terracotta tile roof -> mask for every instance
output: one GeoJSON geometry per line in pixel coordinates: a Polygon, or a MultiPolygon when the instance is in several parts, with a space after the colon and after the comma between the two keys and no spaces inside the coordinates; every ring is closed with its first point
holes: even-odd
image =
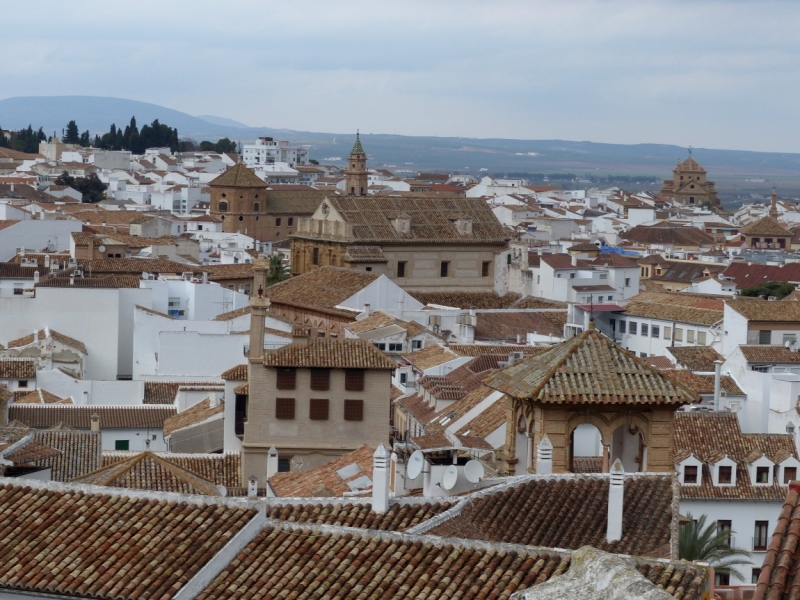
{"type": "Polygon", "coordinates": [[[30,441],[22,447],[8,454],[4,454],[3,458],[16,464],[21,465],[41,459],[59,455],[60,451],[50,446],[45,445],[35,441],[30,441]]]}
{"type": "Polygon", "coordinates": [[[209,182],[208,186],[214,188],[261,188],[266,189],[267,185],[264,181],[257,176],[253,170],[249,168],[243,163],[237,163],[217,177],[209,182]]]}
{"type": "Polygon", "coordinates": [[[599,255],[597,258],[590,262],[594,265],[599,267],[603,266],[625,268],[638,268],[639,265],[630,257],[614,253],[605,253],[599,255]]]}
{"type": "Polygon", "coordinates": [[[136,304],[135,308],[148,314],[155,316],[172,320],[177,320],[176,317],[148,308],[136,304]]]}
{"type": "Polygon", "coordinates": [[[140,452],[113,464],[107,465],[75,479],[71,483],[77,483],[113,487],[151,490],[157,492],[170,492],[186,494],[196,494],[210,496],[220,496],[221,492],[213,482],[205,479],[188,470],[173,463],[166,458],[153,452],[140,452]]]}
{"type": "Polygon", "coordinates": [[[576,265],[572,264],[573,257],[568,254],[554,254],[552,255],[546,255],[541,257],[541,261],[554,269],[563,269],[592,268],[591,262],[581,259],[576,259],[576,265]]]}
{"type": "Polygon", "coordinates": [[[209,273],[208,278],[211,281],[215,281],[231,279],[253,279],[253,267],[252,263],[240,263],[237,264],[204,265],[198,269],[209,273]]]}
{"type": "MultiPolygon", "coordinates": [[[[475,328],[475,341],[493,341],[500,340],[514,342],[519,341],[526,342],[528,333],[537,333],[541,335],[549,335],[559,338],[563,338],[563,327],[558,325],[550,316],[558,313],[542,313],[505,311],[501,312],[477,313],[477,324],[475,328]]],[[[561,314],[557,314],[566,322],[566,310],[561,314]]]]}
{"type": "Polygon", "coordinates": [[[105,288],[109,289],[130,288],[139,288],[139,284],[140,276],[109,276],[98,277],[77,277],[73,280],[65,276],[56,276],[40,282],[34,287],[80,288],[105,288]]]}
{"type": "Polygon", "coordinates": [[[448,502],[429,502],[391,506],[385,514],[377,514],[371,510],[371,504],[344,504],[339,501],[335,504],[273,505],[268,510],[268,517],[275,519],[300,523],[308,523],[385,531],[403,531],[420,524],[452,507],[448,502]]]}
{"type": "Polygon", "coordinates": [[[538,477],[517,485],[510,485],[501,491],[473,496],[460,514],[427,532],[435,535],[555,548],[576,549],[588,545],[608,552],[647,556],[655,556],[661,547],[670,543],[673,519],[677,518],[673,475],[625,476],[624,488],[622,539],[609,544],[606,539],[609,478],[607,474],[560,478],[538,477]],[[552,518],[555,511],[560,516],[556,519],[552,518]]]}
{"type": "Polygon", "coordinates": [[[732,279],[738,288],[744,288],[751,287],[758,284],[771,281],[786,282],[800,282],[800,263],[794,262],[780,266],[755,263],[750,263],[742,261],[736,261],[728,265],[723,274],[727,279],[732,279]]]}
{"type": "Polygon", "coordinates": [[[208,398],[183,411],[164,420],[163,425],[163,434],[165,437],[180,429],[198,424],[208,420],[217,415],[221,416],[224,411],[224,402],[220,401],[216,406],[211,406],[211,399],[208,398]]]}
{"type": "Polygon", "coordinates": [[[122,210],[92,209],[85,210],[72,212],[72,217],[85,223],[89,223],[98,225],[102,223],[117,225],[127,225],[147,222],[154,215],[137,211],[122,210]]]}
{"type": "Polygon", "coordinates": [[[513,303],[509,308],[516,309],[536,309],[559,308],[567,308],[567,303],[558,301],[526,296],[513,303]]]}
{"type": "MultiPolygon", "coordinates": [[[[49,334],[52,339],[62,344],[73,348],[86,355],[89,355],[85,345],[80,341],[60,333],[52,329],[49,329],[49,334]]],[[[11,348],[26,346],[34,342],[34,335],[30,334],[21,338],[14,340],[8,342],[8,347],[11,348]]],[[[38,338],[40,341],[46,339],[47,330],[43,329],[38,331],[38,338]]]]}
{"type": "MultiPolygon", "coordinates": [[[[110,258],[87,260],[89,259],[77,259],[78,264],[84,266],[84,272],[95,276],[111,274],[134,274],[140,278],[143,272],[153,273],[178,274],[192,270],[191,266],[166,259],[156,258],[144,258],[133,257],[129,258],[110,258]]],[[[203,270],[207,270],[209,266],[204,266],[203,270]]]]}
{"type": "Polygon", "coordinates": [[[747,236],[761,235],[784,236],[791,236],[792,232],[785,228],[775,219],[769,216],[765,216],[741,228],[738,233],[747,236]]]}
{"type": "Polygon", "coordinates": [[[800,321],[800,303],[789,302],[783,303],[783,302],[760,300],[740,300],[728,300],[727,305],[733,310],[739,313],[750,321],[767,322],[793,322],[800,321]]]}
{"type": "MultiPolygon", "coordinates": [[[[715,375],[699,375],[687,370],[680,370],[670,369],[662,371],[665,375],[680,385],[698,394],[713,394],[715,385],[715,375]]],[[[721,390],[727,395],[737,395],[742,396],[747,394],[739,387],[734,379],[729,375],[722,375],[720,381],[721,390]]]]}
{"type": "Polygon", "coordinates": [[[709,310],[718,311],[724,311],[724,297],[710,295],[680,292],[668,292],[659,286],[657,291],[644,291],[631,298],[631,302],[663,304],[667,305],[709,310]]]}
{"type": "Polygon", "coordinates": [[[573,469],[571,470],[575,473],[582,473],[586,474],[591,473],[602,473],[602,466],[603,458],[599,456],[590,456],[588,457],[573,457],[572,462],[573,469]]]}
{"type": "Polygon", "coordinates": [[[493,355],[502,356],[501,360],[507,360],[509,353],[514,352],[522,352],[526,357],[531,356],[538,355],[550,350],[550,346],[527,346],[488,344],[450,344],[449,349],[453,352],[460,356],[470,356],[493,355]]]}
{"type": "Polygon", "coordinates": [[[645,362],[650,366],[656,369],[662,370],[667,369],[673,369],[674,367],[673,363],[668,357],[664,356],[653,356],[645,359],[645,362]]]}
{"type": "Polygon", "coordinates": [[[348,324],[346,327],[350,332],[356,334],[384,327],[390,325],[404,322],[396,318],[381,311],[374,311],[367,317],[361,320],[348,324]]]}
{"type": "Polygon", "coordinates": [[[41,275],[45,273],[43,266],[41,270],[37,267],[21,266],[20,264],[10,263],[0,263],[0,279],[8,278],[19,279],[33,279],[35,271],[40,271],[41,275]]]}
{"type": "Polygon", "coordinates": [[[528,358],[486,378],[487,385],[516,397],[530,398],[536,402],[555,403],[666,404],[681,404],[699,401],[696,395],[677,386],[659,372],[631,354],[594,329],[587,329],[585,332],[557,345],[544,355],[528,358]]]}
{"type": "Polygon", "coordinates": [[[509,293],[501,297],[494,292],[482,291],[420,291],[408,290],[409,294],[424,305],[432,304],[465,309],[473,308],[478,309],[497,309],[508,308],[514,303],[521,299],[521,295],[514,293],[509,293]]]}
{"type": "Polygon", "coordinates": [[[338,309],[337,306],[379,278],[381,274],[370,272],[360,272],[353,269],[326,266],[268,287],[266,293],[272,303],[309,308],[320,311],[346,315],[352,318],[361,311],[345,309],[338,309]]]}
{"type": "Polygon", "coordinates": [[[247,381],[248,376],[247,369],[247,363],[242,365],[238,365],[222,373],[221,377],[223,380],[240,381],[247,381]]]}
{"type": "Polygon", "coordinates": [[[13,359],[0,359],[0,379],[36,379],[36,362],[32,359],[22,359],[17,358],[13,359]]]}
{"type": "MultiPolygon", "coordinates": [[[[468,434],[474,436],[485,438],[507,422],[508,416],[508,406],[507,397],[503,396],[457,431],[458,435],[468,434]]],[[[470,395],[476,397],[481,394],[477,391],[470,395]]],[[[466,397],[463,402],[468,401],[466,397]]]]}
{"type": "Polygon", "coordinates": [[[366,445],[355,451],[345,454],[323,465],[307,471],[278,473],[269,478],[269,485],[278,497],[341,496],[348,492],[372,487],[373,459],[374,449],[366,445]],[[347,484],[351,483],[361,479],[359,487],[351,487],[347,484]]]}
{"type": "Polygon", "coordinates": [[[715,372],[715,360],[723,360],[723,358],[714,348],[707,346],[686,346],[684,347],[670,347],[669,352],[684,369],[697,372],[715,372]]]}
{"type": "Polygon", "coordinates": [[[715,238],[701,229],[693,226],[677,226],[665,223],[652,226],[639,225],[619,234],[623,239],[629,242],[636,242],[643,245],[662,244],[677,246],[697,246],[710,245],[715,242],[715,238]]]}
{"type": "Polygon", "coordinates": [[[797,597],[799,589],[796,574],[800,565],[800,554],[798,540],[800,529],[800,484],[796,481],[791,482],[766,553],[753,598],[755,600],[789,600],[797,597]]]}
{"type": "Polygon", "coordinates": [[[376,246],[348,246],[343,261],[351,263],[387,263],[388,261],[381,248],[376,246]]]}
{"type": "MultiPolygon", "coordinates": [[[[216,485],[222,485],[231,490],[242,488],[241,471],[241,457],[239,453],[211,454],[154,453],[149,454],[155,454],[174,465],[186,470],[205,480],[212,482],[216,485]]],[[[103,452],[102,457],[102,466],[109,466],[126,460],[139,453],[123,452],[103,452]]],[[[136,484],[131,487],[141,487],[136,484]]]]}
{"type": "Polygon", "coordinates": [[[230,320],[246,315],[250,314],[251,310],[251,306],[245,306],[245,307],[217,315],[213,320],[218,321],[225,321],[230,320]]]}
{"type": "Polygon", "coordinates": [[[21,464],[51,469],[51,477],[53,481],[64,482],[98,468],[101,463],[101,434],[86,431],[60,430],[32,431],[20,423],[16,423],[0,429],[0,451],[6,441],[14,442],[31,433],[37,447],[51,448],[55,452],[43,452],[39,454],[25,452],[14,458],[21,464]]]}
{"type": "Polygon", "coordinates": [[[266,353],[264,359],[264,365],[270,367],[303,367],[353,369],[378,369],[393,370],[398,366],[394,361],[368,341],[359,339],[311,338],[306,341],[290,344],[281,348],[266,353]]]}
{"type": "Polygon", "coordinates": [[[752,363],[773,363],[788,364],[800,362],[800,352],[793,351],[783,346],[777,345],[754,345],[752,346],[742,345],[738,347],[746,360],[752,363]]]}
{"type": "Polygon", "coordinates": [[[49,594],[111,599],[170,598],[184,585],[255,515],[255,511],[237,507],[182,503],[171,501],[84,493],[68,489],[58,490],[7,484],[0,488],[0,539],[4,540],[0,565],[0,587],[49,594]]]}
{"type": "Polygon", "coordinates": [[[17,404],[73,404],[73,400],[70,398],[64,399],[42,389],[37,389],[14,401],[17,404]]]}
{"type": "Polygon", "coordinates": [[[352,228],[353,240],[360,243],[449,243],[464,244],[487,243],[505,243],[509,237],[486,202],[481,198],[451,197],[438,196],[434,197],[407,195],[355,197],[345,196],[328,197],[327,201],[352,228]],[[410,233],[402,234],[397,232],[391,221],[404,214],[410,217],[410,233]],[[459,234],[454,221],[462,217],[468,217],[472,223],[472,234],[459,234]]]}
{"type": "Polygon", "coordinates": [[[414,394],[398,399],[397,403],[405,409],[416,421],[424,426],[432,419],[436,412],[422,395],[418,394],[414,394]]]}
{"type": "Polygon", "coordinates": [[[735,486],[713,486],[709,465],[703,464],[701,485],[681,485],[681,497],[700,499],[736,499],[781,500],[786,496],[787,486],[779,485],[776,477],[771,486],[751,484],[745,461],[749,455],[755,451],[765,454],[772,460],[781,455],[799,457],[791,434],[742,434],[736,413],[725,412],[677,412],[674,421],[674,450],[676,454],[691,454],[704,463],[720,454],[727,455],[737,463],[735,486]]]}
{"type": "Polygon", "coordinates": [[[49,405],[44,406],[30,405],[17,405],[11,404],[9,408],[9,418],[17,420],[32,428],[45,429],[62,422],[76,429],[91,429],[91,415],[97,413],[100,417],[100,430],[111,428],[161,428],[166,419],[176,414],[176,408],[169,406],[95,406],[49,405]]]}
{"type": "Polygon", "coordinates": [[[649,302],[630,302],[625,308],[625,314],[629,316],[658,319],[662,320],[704,325],[712,325],[722,320],[723,316],[723,311],[710,310],[674,305],[668,305],[649,302]]]}
{"type": "Polygon", "coordinates": [[[451,361],[457,359],[459,356],[445,346],[437,344],[409,353],[402,355],[403,360],[422,371],[426,370],[451,361]]]}
{"type": "Polygon", "coordinates": [[[224,381],[144,381],[144,393],[143,404],[153,404],[172,405],[180,388],[186,387],[191,388],[199,388],[208,389],[224,387],[224,381]]]}

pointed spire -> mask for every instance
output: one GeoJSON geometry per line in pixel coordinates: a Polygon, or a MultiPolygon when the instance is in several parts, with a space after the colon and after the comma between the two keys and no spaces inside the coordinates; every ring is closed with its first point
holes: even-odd
{"type": "Polygon", "coordinates": [[[357,129],[357,134],[355,143],[350,153],[350,156],[357,155],[364,155],[365,153],[361,144],[359,131],[357,129]]]}
{"type": "Polygon", "coordinates": [[[771,196],[771,206],[769,216],[774,219],[778,219],[777,202],[777,194],[775,185],[773,185],[771,196]]]}

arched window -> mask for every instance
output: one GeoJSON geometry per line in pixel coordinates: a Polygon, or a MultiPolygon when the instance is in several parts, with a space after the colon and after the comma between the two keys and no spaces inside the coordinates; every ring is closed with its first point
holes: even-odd
{"type": "Polygon", "coordinates": [[[356,188],[352,187],[351,188],[350,194],[353,195],[355,194],[355,189],[356,188]]]}
{"type": "Polygon", "coordinates": [[[228,203],[225,201],[220,201],[218,207],[219,205],[219,211],[222,212],[226,212],[228,209],[228,203]]]}
{"type": "Polygon", "coordinates": [[[243,221],[243,216],[240,215],[239,217],[239,221],[243,221]]]}
{"type": "Polygon", "coordinates": [[[260,204],[259,202],[255,202],[253,206],[253,210],[256,212],[260,211],[260,204]]]}

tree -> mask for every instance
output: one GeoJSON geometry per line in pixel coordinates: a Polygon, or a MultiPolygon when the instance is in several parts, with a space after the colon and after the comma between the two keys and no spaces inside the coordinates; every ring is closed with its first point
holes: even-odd
{"type": "Polygon", "coordinates": [[[1,126],[0,129],[0,147],[6,147],[6,148],[10,147],[10,140],[2,133],[3,131],[1,126]]]}
{"type": "Polygon", "coordinates": [[[315,159],[310,159],[309,162],[310,164],[315,165],[319,165],[319,162],[315,159]]]}
{"type": "Polygon", "coordinates": [[[736,567],[750,564],[750,553],[742,549],[731,547],[730,538],[735,532],[731,530],[720,529],[715,522],[706,525],[706,515],[702,515],[695,521],[690,513],[686,514],[688,522],[681,524],[679,534],[679,558],[691,561],[706,561],[713,566],[717,573],[732,575],[743,581],[744,576],[736,567]]]}
{"type": "Polygon", "coordinates": [[[39,152],[39,142],[44,141],[47,139],[41,127],[35,132],[30,124],[28,128],[12,133],[11,147],[20,152],[35,154],[39,152]]]}
{"type": "Polygon", "coordinates": [[[200,143],[200,150],[209,152],[226,153],[232,153],[236,151],[236,143],[226,137],[214,142],[205,140],[200,143]]]}
{"type": "Polygon", "coordinates": [[[80,140],[80,136],[78,128],[75,120],[71,120],[66,127],[66,131],[62,138],[63,143],[70,144],[78,144],[80,140]]]}
{"type": "Polygon", "coordinates": [[[96,174],[92,174],[84,178],[74,178],[65,171],[54,181],[58,185],[66,185],[82,193],[82,203],[94,203],[102,201],[105,197],[105,191],[107,187],[97,176],[96,174]]]}
{"type": "Polygon", "coordinates": [[[781,299],[788,295],[795,290],[795,285],[788,283],[772,281],[762,283],[740,290],[740,296],[757,297],[761,296],[770,297],[774,297],[781,299]]]}
{"type": "Polygon", "coordinates": [[[267,281],[267,285],[270,286],[281,281],[287,280],[290,276],[289,269],[283,262],[283,257],[278,253],[273,253],[269,259],[269,266],[266,279],[267,281]]]}
{"type": "Polygon", "coordinates": [[[80,136],[78,144],[79,143],[82,147],[89,147],[91,144],[90,134],[88,130],[87,130],[80,136]]]}

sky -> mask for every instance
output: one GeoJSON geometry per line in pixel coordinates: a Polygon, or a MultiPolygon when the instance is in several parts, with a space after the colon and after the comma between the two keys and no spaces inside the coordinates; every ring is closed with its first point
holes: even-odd
{"type": "Polygon", "coordinates": [[[311,131],[504,138],[582,140],[611,143],[662,143],[699,147],[800,153],[800,1],[630,1],[533,0],[317,1],[155,1],[119,2],[38,0],[34,3],[17,3],[3,14],[4,48],[13,50],[0,64],[0,98],[36,95],[101,95],[151,102],[196,115],[214,115],[238,120],[248,125],[311,131]]]}

